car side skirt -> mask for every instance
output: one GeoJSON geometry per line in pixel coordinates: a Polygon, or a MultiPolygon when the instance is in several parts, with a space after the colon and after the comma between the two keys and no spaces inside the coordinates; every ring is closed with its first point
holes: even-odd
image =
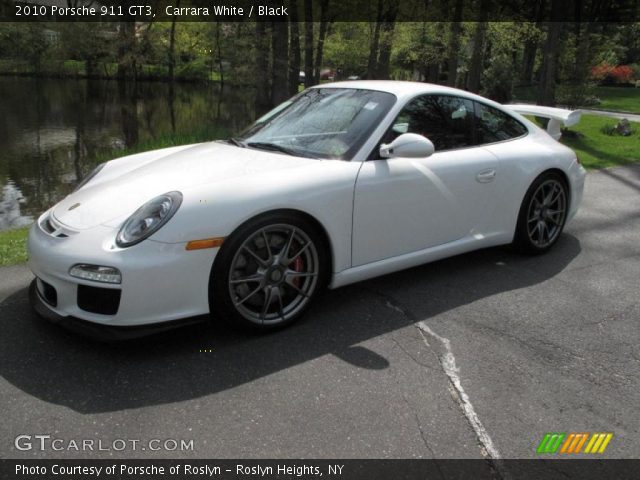
{"type": "Polygon", "coordinates": [[[478,234],[467,236],[452,242],[378,261],[358,266],[336,273],[330,283],[329,288],[334,289],[353,283],[402,270],[479,249],[512,243],[513,237],[513,232],[485,236],[478,234]]]}

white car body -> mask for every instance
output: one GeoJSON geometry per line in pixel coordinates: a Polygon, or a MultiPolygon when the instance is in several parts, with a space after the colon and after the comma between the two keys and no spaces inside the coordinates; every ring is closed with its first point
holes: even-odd
{"type": "Polygon", "coordinates": [[[537,176],[552,168],[564,173],[571,193],[567,221],[576,213],[582,196],[585,173],[574,152],[558,143],[549,134],[513,110],[467,92],[425,83],[357,81],[325,84],[321,88],[348,88],[387,91],[398,99],[351,161],[323,160],[289,156],[282,153],[241,148],[219,142],[176,147],[143,153],[110,161],[91,181],[43,214],[29,232],[29,265],[36,277],[53,286],[57,293],[57,305],[45,307],[60,317],[72,317],[102,325],[128,327],[188,318],[209,313],[208,283],[218,248],[186,251],[187,242],[200,239],[228,237],[244,222],[266,212],[283,209],[301,212],[313,218],[325,230],[331,249],[330,289],[468,251],[512,242],[523,195],[537,176]],[[507,113],[525,125],[529,133],[521,138],[469,148],[434,153],[427,158],[399,158],[365,161],[406,102],[421,94],[448,94],[475,100],[507,113]],[[182,205],[174,216],[151,237],[129,248],[118,248],[114,242],[120,226],[143,203],[170,190],[183,193],[182,205]],[[92,314],[78,307],[75,291],[81,284],[121,290],[120,305],[115,315],[92,314]],[[102,284],[69,276],[69,268],[77,263],[113,266],[122,272],[122,284],[102,284]]]}

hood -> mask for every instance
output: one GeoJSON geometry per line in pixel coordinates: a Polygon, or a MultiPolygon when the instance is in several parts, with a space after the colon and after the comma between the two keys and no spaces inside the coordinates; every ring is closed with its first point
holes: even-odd
{"type": "Polygon", "coordinates": [[[150,161],[145,157],[142,161],[139,154],[131,162],[133,168],[127,168],[127,157],[107,163],[97,176],[84,187],[64,199],[54,207],[53,212],[56,219],[71,228],[81,230],[93,227],[132,213],[146,202],[159,195],[174,190],[181,191],[202,184],[224,182],[234,178],[259,174],[271,171],[304,167],[319,160],[288,156],[277,153],[237,147],[216,142],[211,142],[180,149],[168,149],[149,152],[145,155],[158,157],[150,161]]]}

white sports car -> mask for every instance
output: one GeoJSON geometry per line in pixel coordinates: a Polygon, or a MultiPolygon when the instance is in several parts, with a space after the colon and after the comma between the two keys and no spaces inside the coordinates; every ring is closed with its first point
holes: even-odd
{"type": "Polygon", "coordinates": [[[75,191],[41,216],[29,232],[29,265],[36,277],[30,294],[37,311],[49,319],[107,337],[131,336],[193,320],[209,313],[239,326],[265,331],[282,327],[298,319],[322,287],[336,287],[476,249],[511,243],[524,252],[541,253],[552,247],[581,202],[585,173],[574,152],[557,142],[561,125],[578,122],[579,112],[525,105],[502,105],[463,91],[425,83],[366,81],[326,84],[306,90],[268,113],[234,139],[146,152],[106,162],[94,170],[75,191]],[[549,118],[547,133],[517,112],[549,118]]]}

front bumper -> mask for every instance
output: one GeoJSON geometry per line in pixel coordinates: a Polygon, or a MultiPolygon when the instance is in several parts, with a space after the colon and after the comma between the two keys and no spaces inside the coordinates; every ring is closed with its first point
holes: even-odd
{"type": "Polygon", "coordinates": [[[200,316],[209,313],[208,285],[211,268],[217,249],[186,251],[184,244],[170,244],[149,240],[125,249],[115,248],[113,241],[116,232],[107,227],[100,226],[62,238],[52,236],[44,232],[37,221],[30,230],[28,241],[29,266],[35,276],[48,284],[56,291],[56,302],[46,303],[36,291],[34,306],[43,316],[75,319],[107,327],[136,327],[200,316]],[[81,308],[79,291],[88,287],[104,291],[119,290],[119,300],[115,314],[103,314],[81,308]],[[119,285],[103,283],[71,277],[68,272],[71,266],[78,263],[112,266],[120,270],[123,282],[119,285]]]}
{"type": "Polygon", "coordinates": [[[96,323],[69,316],[61,316],[51,309],[43,299],[38,291],[35,278],[31,283],[29,289],[29,298],[31,304],[38,315],[53,323],[61,326],[66,329],[97,340],[106,342],[127,340],[144,337],[152,334],[164,332],[172,329],[194,324],[204,321],[203,317],[197,317],[145,325],[135,326],[117,326],[101,324],[96,323]]]}

